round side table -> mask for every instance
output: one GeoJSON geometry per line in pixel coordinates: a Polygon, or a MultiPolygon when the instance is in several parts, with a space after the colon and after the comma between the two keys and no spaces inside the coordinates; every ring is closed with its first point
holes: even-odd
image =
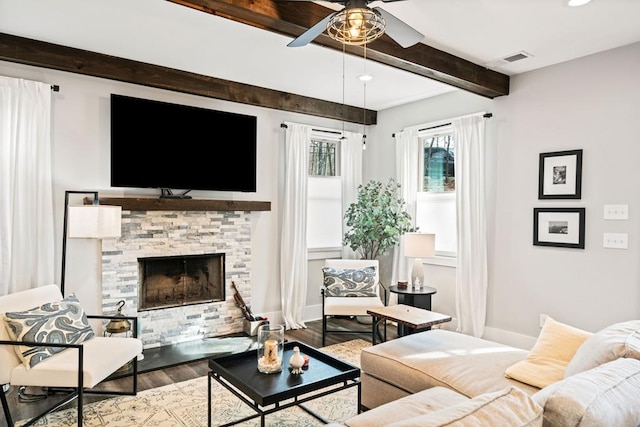
{"type": "Polygon", "coordinates": [[[416,289],[410,286],[401,288],[396,285],[393,285],[388,287],[390,292],[398,294],[398,303],[428,310],[431,310],[431,301],[432,295],[438,291],[434,288],[426,286],[416,289]]]}

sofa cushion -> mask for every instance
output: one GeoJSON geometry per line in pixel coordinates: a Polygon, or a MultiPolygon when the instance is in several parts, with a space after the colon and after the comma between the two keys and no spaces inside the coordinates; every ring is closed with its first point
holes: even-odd
{"type": "Polygon", "coordinates": [[[627,357],[640,359],[640,320],[633,320],[614,324],[597,332],[586,340],[578,349],[576,353],[567,366],[565,372],[565,378],[572,375],[588,370],[610,361],[623,357],[627,357]]]}
{"type": "MultiPolygon", "coordinates": [[[[143,352],[142,341],[136,338],[124,337],[105,337],[97,335],[83,343],[84,370],[83,377],[84,385],[87,389],[93,387],[138,355],[143,352]]],[[[27,369],[25,364],[20,364],[11,371],[11,383],[15,385],[34,386],[40,386],[45,385],[59,387],[77,387],[78,377],[77,371],[79,354],[78,349],[68,349],[46,359],[32,368],[27,369]]]]}
{"type": "Polygon", "coordinates": [[[441,387],[434,387],[429,389],[398,399],[362,413],[348,419],[344,424],[350,427],[385,427],[400,420],[409,419],[421,415],[427,414],[458,403],[464,402],[469,400],[468,398],[447,388],[441,387]]]}
{"type": "MultiPolygon", "coordinates": [[[[3,317],[11,340],[16,341],[26,341],[42,343],[71,344],[81,343],[91,338],[95,335],[87,320],[86,315],[74,294],[59,301],[47,303],[29,310],[16,312],[6,312],[3,317]]],[[[64,350],[62,347],[26,346],[15,346],[16,351],[28,370],[47,358],[64,350]]]]}
{"type": "MultiPolygon", "coordinates": [[[[468,397],[474,397],[489,391],[497,391],[513,385],[519,387],[531,395],[539,389],[504,377],[504,371],[507,367],[525,358],[527,351],[464,334],[442,329],[437,329],[409,335],[363,349],[361,353],[361,369],[366,375],[410,393],[415,393],[432,387],[443,386],[458,392],[468,397]]],[[[363,389],[363,394],[376,393],[376,391],[363,389]]]]}
{"type": "Polygon", "coordinates": [[[548,386],[532,396],[537,403],[544,408],[544,425],[549,427],[600,426],[640,426],[640,360],[628,358],[620,358],[592,369],[572,376],[548,386]]]}
{"type": "Polygon", "coordinates": [[[368,297],[377,296],[376,287],[376,268],[372,266],[359,269],[344,269],[332,267],[323,267],[324,285],[328,296],[341,297],[368,297]]]}
{"type": "Polygon", "coordinates": [[[467,401],[458,403],[433,412],[386,425],[390,427],[436,427],[441,426],[474,427],[479,426],[526,427],[542,426],[542,408],[526,393],[515,387],[510,387],[503,390],[484,394],[467,401]]]}
{"type": "Polygon", "coordinates": [[[534,346],[525,359],[507,368],[504,374],[508,377],[539,388],[545,387],[564,378],[565,369],[582,343],[586,341],[592,334],[574,327],[558,322],[548,316],[534,346]]]}

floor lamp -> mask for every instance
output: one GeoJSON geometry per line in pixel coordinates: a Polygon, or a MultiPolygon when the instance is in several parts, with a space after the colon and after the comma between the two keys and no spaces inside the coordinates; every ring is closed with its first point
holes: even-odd
{"type": "Polygon", "coordinates": [[[113,206],[99,205],[98,192],[86,191],[65,191],[62,257],[62,262],[60,288],[64,297],[67,238],[104,239],[105,238],[116,238],[121,236],[121,206],[113,206]],[[93,195],[93,204],[69,205],[69,198],[71,194],[89,194],[93,195]]]}
{"type": "Polygon", "coordinates": [[[431,257],[435,256],[435,234],[421,233],[407,233],[403,235],[404,241],[404,256],[415,258],[414,261],[411,274],[411,282],[413,288],[418,289],[424,286],[424,271],[422,263],[422,258],[431,257]]]}

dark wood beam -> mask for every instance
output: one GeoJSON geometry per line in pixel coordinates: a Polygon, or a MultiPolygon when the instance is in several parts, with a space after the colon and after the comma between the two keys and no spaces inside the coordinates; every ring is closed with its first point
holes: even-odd
{"type": "Polygon", "coordinates": [[[377,112],[361,108],[251,85],[131,60],[12,35],[0,32],[0,60],[58,70],[191,94],[233,102],[322,117],[360,124],[373,125],[377,124],[377,112]]]}
{"type": "MultiPolygon", "coordinates": [[[[367,58],[383,64],[420,75],[489,98],[493,98],[509,94],[509,76],[494,71],[421,43],[404,49],[387,36],[383,36],[367,46],[367,58]]],[[[259,28],[285,35],[296,37],[331,13],[333,10],[312,2],[277,0],[166,0],[182,5],[259,28]]],[[[342,52],[342,45],[323,33],[312,42],[342,52]]],[[[346,52],[358,56],[363,57],[363,48],[359,46],[346,46],[346,52]]]]}

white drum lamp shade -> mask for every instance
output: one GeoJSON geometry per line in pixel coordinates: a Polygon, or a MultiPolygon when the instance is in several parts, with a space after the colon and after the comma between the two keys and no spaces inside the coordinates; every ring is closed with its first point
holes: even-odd
{"type": "Polygon", "coordinates": [[[411,283],[414,288],[421,288],[424,284],[424,272],[422,262],[422,258],[433,257],[435,254],[435,234],[423,233],[407,233],[403,236],[404,250],[404,256],[414,258],[414,261],[411,274],[411,283]]]}
{"type": "Polygon", "coordinates": [[[93,205],[84,205],[80,206],[68,206],[68,224],[67,237],[72,238],[87,238],[94,239],[117,238],[121,236],[121,206],[93,205]]]}

